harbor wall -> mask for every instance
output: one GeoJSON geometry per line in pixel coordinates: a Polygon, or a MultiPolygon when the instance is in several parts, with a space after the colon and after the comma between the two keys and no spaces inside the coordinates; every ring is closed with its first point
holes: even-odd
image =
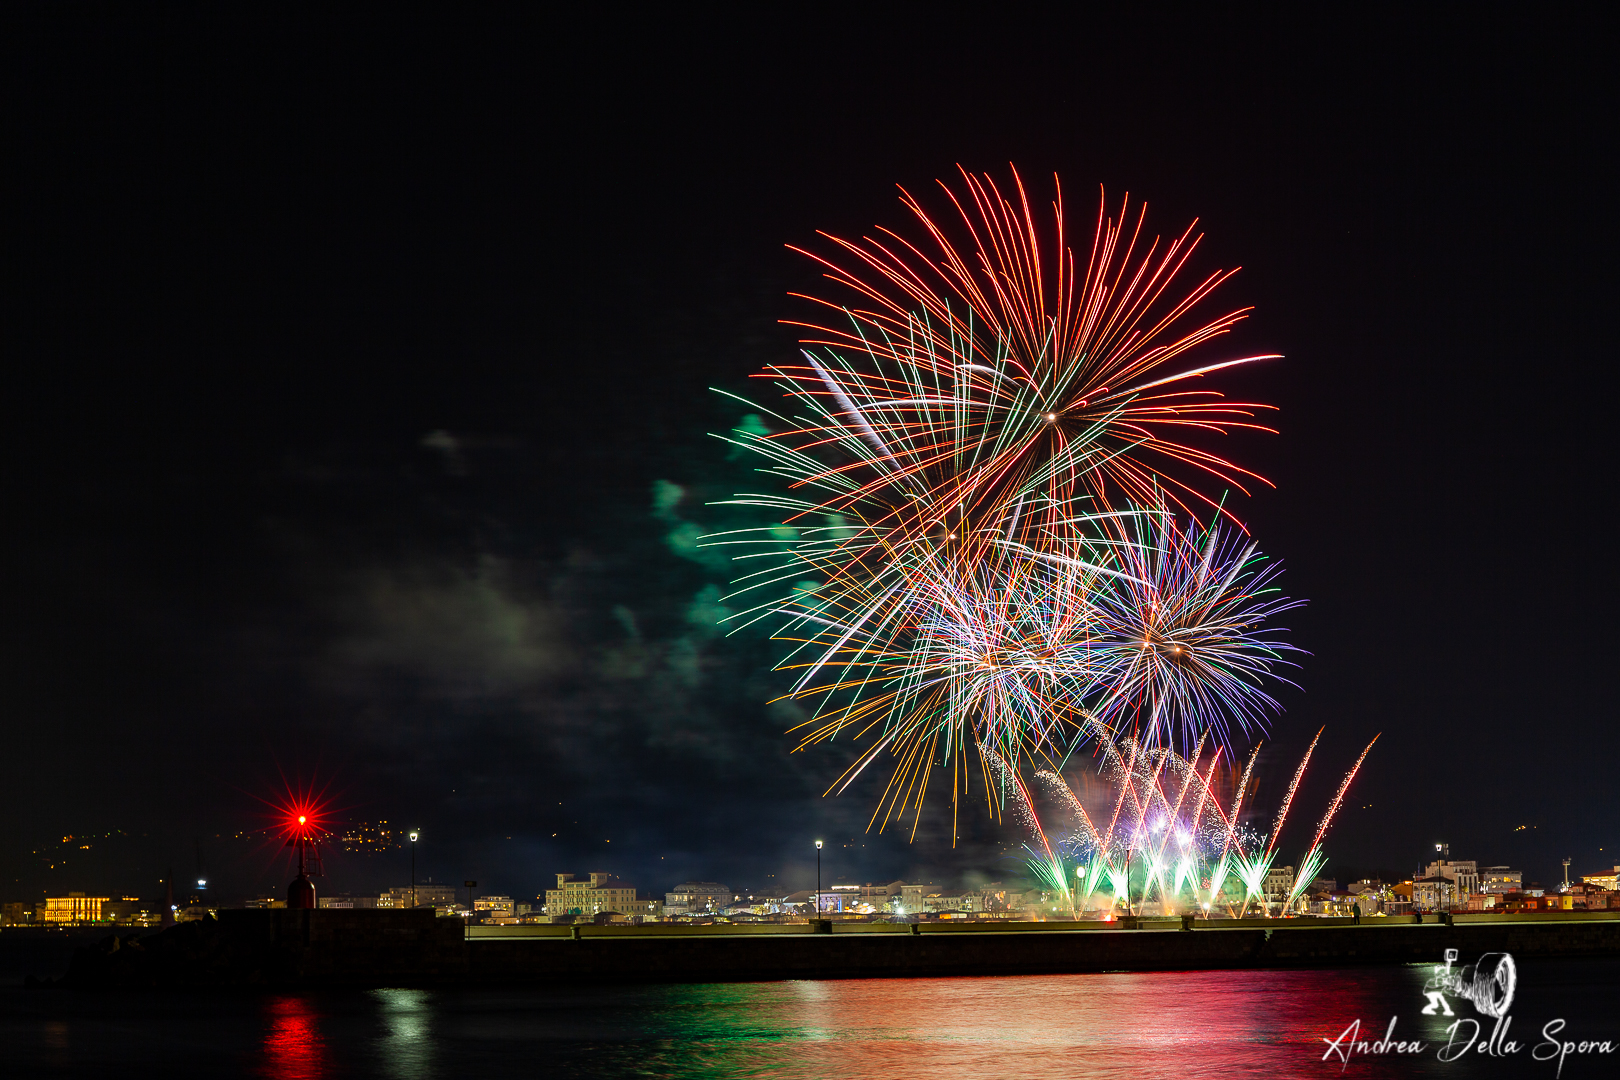
{"type": "Polygon", "coordinates": [[[1138,920],[1134,923],[833,923],[694,926],[465,926],[427,911],[222,911],[220,920],[186,924],[158,934],[109,935],[76,951],[66,982],[78,987],[269,986],[535,985],[559,982],[704,982],[1220,969],[1442,962],[1446,948],[1456,948],[1465,962],[1487,952],[1510,952],[1519,957],[1620,956],[1620,911],[1579,917],[1522,916],[1417,922],[1410,919],[1138,920]]]}

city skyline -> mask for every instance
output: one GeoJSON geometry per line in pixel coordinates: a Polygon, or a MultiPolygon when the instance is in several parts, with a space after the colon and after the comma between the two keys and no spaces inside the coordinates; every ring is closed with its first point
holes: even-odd
{"type": "MultiPolygon", "coordinates": [[[[403,828],[396,843],[379,848],[375,837],[388,822],[333,823],[333,831],[319,837],[327,870],[315,883],[319,897],[365,895],[402,887],[414,864],[420,884],[458,887],[469,875],[483,882],[489,891],[522,898],[543,896],[558,871],[517,862],[468,864],[468,860],[435,851],[430,830],[422,830],[415,865],[403,828]]],[[[280,897],[293,870],[293,856],[286,854],[280,837],[258,835],[274,828],[228,837],[211,837],[208,848],[197,842],[193,854],[204,856],[191,866],[172,869],[177,895],[202,892],[208,902],[233,907],[253,898],[280,897]]],[[[104,836],[66,836],[57,852],[44,852],[42,858],[73,860],[53,863],[52,882],[29,894],[14,885],[5,895],[6,902],[34,903],[45,895],[99,893],[155,901],[168,882],[167,872],[142,880],[125,870],[121,859],[90,869],[71,869],[95,861],[81,853],[109,843],[104,836]]],[[[781,895],[812,889],[817,871],[812,846],[810,859],[763,874],[732,874],[724,864],[690,867],[683,873],[660,859],[641,870],[616,871],[612,855],[597,859],[590,868],[660,894],[675,881],[722,879],[744,881],[748,891],[781,895]]],[[[1007,880],[1035,890],[1043,887],[1028,863],[1029,851],[1009,840],[1003,855],[993,862],[924,873],[915,868],[897,877],[938,881],[944,887],[977,888],[992,880],[1007,880]]],[[[1530,869],[1538,864],[1463,853],[1474,866],[1513,866],[1525,885],[1556,892],[1566,869],[1571,882],[1609,873],[1620,860],[1604,861],[1605,852],[1589,860],[1547,858],[1551,871],[1530,869]]],[[[1373,878],[1390,882],[1419,879],[1452,846],[1443,842],[1422,845],[1408,865],[1395,860],[1365,865],[1331,861],[1317,872],[1321,877],[1343,881],[1373,878]]],[[[825,885],[865,884],[895,876],[867,872],[882,867],[868,860],[841,862],[828,857],[822,865],[825,885]]],[[[828,844],[822,855],[834,856],[851,848],[828,844]]]]}

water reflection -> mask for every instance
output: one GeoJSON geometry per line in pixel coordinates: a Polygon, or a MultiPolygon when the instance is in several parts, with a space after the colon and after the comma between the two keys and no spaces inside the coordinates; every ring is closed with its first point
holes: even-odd
{"type": "Polygon", "coordinates": [[[377,1000],[383,1033],[376,1041],[376,1056],[382,1073],[397,1080],[424,1080],[433,1076],[433,1054],[430,995],[427,991],[406,989],[388,989],[372,991],[372,997],[377,1000]]]}
{"type": "MultiPolygon", "coordinates": [[[[486,1080],[554,1074],[569,1077],[913,1078],[1080,1077],[1219,1077],[1479,1080],[1553,1075],[1556,1067],[1529,1057],[1545,1023],[1567,1019],[1569,1038],[1620,1040],[1620,1015],[1613,1010],[1620,960],[1523,961],[1511,1019],[1524,1052],[1500,1060],[1475,1051],[1454,1062],[1437,1058],[1453,1018],[1420,1015],[1432,964],[1331,970],[1244,970],[1022,977],[646,986],[553,985],[365,991],[333,990],[275,996],[188,994],[97,995],[0,993],[0,1044],[4,1075],[125,1076],[166,1075],[300,1077],[376,1077],[405,1080],[467,1075],[486,1080]],[[1324,1060],[1325,1044],[1358,1020],[1367,1039],[1381,1037],[1393,1019],[1398,1039],[1423,1041],[1423,1052],[1324,1060]]],[[[1611,1076],[1620,1054],[1570,1056],[1562,1080],[1611,1076]]],[[[1452,1002],[1461,1020],[1477,1015],[1467,1002],[1452,1002]]]]}
{"type": "MultiPolygon", "coordinates": [[[[1417,1015],[1426,967],[1313,971],[1243,970],[1024,977],[849,981],[602,990],[580,988],[563,1011],[528,1010],[530,1046],[546,1046],[547,1059],[576,1075],[698,1077],[909,1078],[919,1076],[1161,1077],[1332,1077],[1348,1071],[1361,1080],[1418,1076],[1454,1080],[1522,1074],[1528,1060],[1440,1062],[1434,1052],[1445,1039],[1442,1026],[1417,1015]],[[1422,1057],[1358,1057],[1348,1070],[1323,1058],[1326,1042],[1359,1018],[1374,1038],[1397,1016],[1402,1036],[1428,1043],[1422,1057]]],[[[1587,1015],[1580,1026],[1592,1034],[1612,1028],[1587,1015]]],[[[1543,1002],[1532,1012],[1559,1016],[1564,1006],[1543,1002]]]]}
{"type": "Polygon", "coordinates": [[[265,1008],[269,1023],[263,1042],[263,1075],[281,1080],[312,1080],[325,1076],[327,1070],[326,1049],[318,1022],[318,1015],[311,1003],[301,997],[283,996],[268,999],[265,1008]]]}

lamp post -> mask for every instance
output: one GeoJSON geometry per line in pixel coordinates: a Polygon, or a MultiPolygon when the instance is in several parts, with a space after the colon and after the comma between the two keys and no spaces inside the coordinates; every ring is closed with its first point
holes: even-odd
{"type": "Polygon", "coordinates": [[[823,847],[823,841],[818,839],[815,843],[817,862],[817,886],[814,906],[816,915],[819,919],[821,912],[820,894],[821,896],[821,851],[823,847]]]}
{"type": "Polygon", "coordinates": [[[414,910],[417,905],[417,898],[415,880],[416,852],[416,846],[419,836],[418,830],[410,830],[409,839],[411,843],[411,906],[414,910]]]}

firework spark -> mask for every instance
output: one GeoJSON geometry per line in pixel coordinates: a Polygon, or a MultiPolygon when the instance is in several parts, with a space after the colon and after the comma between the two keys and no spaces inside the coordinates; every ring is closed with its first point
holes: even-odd
{"type": "Polygon", "coordinates": [[[907,192],[901,198],[921,229],[914,241],[888,230],[856,242],[825,235],[832,252],[814,256],[844,299],[809,298],[819,314],[802,327],[803,362],[766,368],[785,398],[769,430],[735,430],[727,441],[758,455],[786,492],[740,494],[730,501],[777,512],[779,524],[707,537],[709,544],[734,545],[752,568],[729,599],[748,596],[732,626],[773,618],[794,649],[781,666],[796,673],[788,696],[816,704],[800,746],[848,735],[873,738],[833,790],[841,790],[885,752],[897,761],[873,822],[920,808],[935,766],[950,766],[953,807],[968,785],[977,751],[987,799],[1005,801],[1025,767],[1058,768],[1084,739],[1127,727],[1152,746],[1251,729],[1277,707],[1260,686],[1287,647],[1260,625],[1292,604],[1276,595],[1252,545],[1217,527],[1176,523],[1195,506],[1218,519],[1226,492],[1258,477],[1187,440],[1255,428],[1258,404],[1227,401],[1205,377],[1274,356],[1195,357],[1245,317],[1247,309],[1197,315],[1231,272],[1218,270],[1189,286],[1176,284],[1199,242],[1194,226],[1166,243],[1145,233],[1145,209],[1100,198],[1088,254],[1078,258],[1067,238],[1061,191],[1055,188],[1050,217],[1038,212],[1016,171],[1006,195],[992,178],[961,172],[961,187],[941,186],[955,213],[935,219],[907,192]]]}

